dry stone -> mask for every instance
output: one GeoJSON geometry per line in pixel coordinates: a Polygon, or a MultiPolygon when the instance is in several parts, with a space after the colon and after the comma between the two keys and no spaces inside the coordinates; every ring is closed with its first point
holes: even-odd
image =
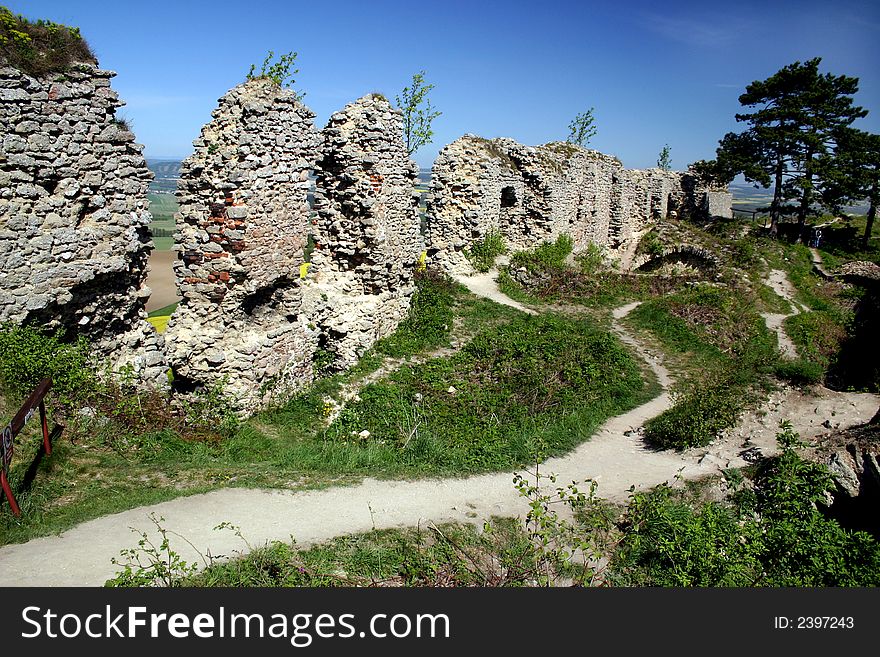
{"type": "Polygon", "coordinates": [[[491,231],[501,232],[508,246],[517,249],[531,248],[540,241],[552,240],[564,232],[572,236],[576,252],[593,243],[614,248],[625,241],[656,213],[666,211],[667,196],[675,191],[675,177],[658,170],[647,172],[627,172],[616,158],[559,141],[539,147],[523,146],[510,139],[486,139],[467,135],[442,150],[434,166],[428,214],[427,241],[431,254],[441,267],[453,273],[469,273],[473,270],[464,256],[464,250],[491,231]]]}
{"type": "MultiPolygon", "coordinates": [[[[675,210],[694,208],[693,213],[701,212],[695,201],[688,199],[683,174],[658,169],[626,170],[617,158],[563,142],[554,142],[538,147],[525,146],[506,138],[488,140],[474,135],[466,135],[442,149],[433,167],[431,193],[429,197],[426,242],[432,259],[445,271],[455,274],[469,274],[474,272],[465,255],[467,248],[490,232],[500,232],[509,248],[516,250],[532,248],[541,241],[553,240],[564,232],[572,237],[575,251],[581,251],[592,243],[614,250],[628,247],[654,221],[675,210]]],[[[706,191],[693,180],[690,193],[706,191]]]]}
{"type": "Polygon", "coordinates": [[[220,384],[245,412],[261,406],[276,392],[311,380],[313,372],[312,360],[317,339],[317,325],[304,313],[301,271],[309,229],[309,173],[314,166],[321,138],[313,124],[314,114],[289,90],[260,77],[237,86],[222,97],[210,123],[204,127],[193,154],[182,164],[178,195],[180,210],[177,220],[175,275],[181,302],[169,322],[166,335],[175,388],[182,392],[220,384]]]}
{"type": "Polygon", "coordinates": [[[356,101],[333,115],[323,132],[322,156],[316,174],[314,248],[311,257],[306,296],[321,329],[320,347],[330,353],[333,365],[340,368],[353,365],[368,347],[392,332],[407,314],[414,289],[414,272],[424,247],[419,228],[418,194],[414,191],[418,174],[417,165],[410,160],[403,141],[402,114],[378,94],[371,94],[356,101]]]}
{"type": "Polygon", "coordinates": [[[115,110],[124,104],[109,84],[115,73],[83,62],[62,73],[35,78],[9,66],[0,68],[0,226],[0,320],[62,330],[70,337],[80,335],[90,339],[95,354],[115,368],[129,363],[142,380],[160,385],[167,384],[163,339],[146,321],[145,305],[151,291],[144,284],[152,244],[149,229],[151,219],[146,196],[151,175],[142,153],[143,149],[125,123],[118,120],[115,110]]]}

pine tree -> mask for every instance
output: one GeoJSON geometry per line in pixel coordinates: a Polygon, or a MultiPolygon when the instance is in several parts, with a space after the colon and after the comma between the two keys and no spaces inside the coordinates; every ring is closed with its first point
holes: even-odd
{"type": "Polygon", "coordinates": [[[835,150],[835,136],[856,119],[868,113],[860,107],[854,106],[852,96],[858,89],[858,78],[819,73],[818,68],[822,58],[815,58],[804,63],[797,62],[785,67],[765,80],[752,82],[740,97],[738,102],[754,111],[736,115],[736,120],[747,124],[748,128],[740,134],[730,133],[719,143],[718,159],[724,166],[744,175],[748,181],[758,183],[765,187],[773,186],[773,200],[770,207],[771,233],[776,234],[779,220],[788,200],[796,200],[798,204],[789,209],[796,210],[801,229],[813,203],[823,196],[816,191],[824,184],[824,178],[818,177],[820,161],[827,162],[827,156],[835,150]]]}

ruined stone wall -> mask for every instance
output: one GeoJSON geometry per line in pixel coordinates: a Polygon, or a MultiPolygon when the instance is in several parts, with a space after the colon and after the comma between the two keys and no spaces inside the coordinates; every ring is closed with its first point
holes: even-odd
{"type": "Polygon", "coordinates": [[[335,367],[349,367],[377,340],[391,333],[407,314],[414,289],[414,272],[424,247],[419,228],[418,194],[414,191],[418,174],[417,165],[409,159],[403,140],[402,115],[382,96],[371,94],[352,103],[333,115],[323,132],[322,157],[316,169],[314,247],[307,279],[306,299],[321,329],[320,347],[330,353],[335,367]]]}
{"type": "Polygon", "coordinates": [[[443,148],[434,164],[429,202],[426,241],[432,257],[441,268],[452,273],[467,274],[473,271],[464,254],[468,247],[492,231],[501,232],[508,246],[514,250],[527,249],[567,232],[573,239],[575,251],[583,250],[591,243],[615,249],[625,246],[653,220],[667,215],[670,198],[677,204],[683,196],[679,174],[655,169],[645,171],[626,170],[616,158],[562,142],[555,142],[537,147],[524,146],[510,139],[503,138],[488,140],[470,134],[443,148]]]}
{"type": "Polygon", "coordinates": [[[295,94],[266,79],[255,79],[235,87],[220,99],[212,121],[204,127],[193,154],[182,165],[178,193],[180,208],[177,222],[175,275],[181,302],[167,325],[168,362],[173,367],[175,389],[182,391],[224,383],[224,388],[246,411],[259,407],[273,391],[310,380],[318,327],[304,312],[301,267],[310,224],[308,198],[310,170],[314,167],[321,138],[313,126],[314,114],[295,98],[295,94]]]}
{"type": "Polygon", "coordinates": [[[695,170],[689,168],[687,172],[682,175],[681,184],[684,191],[684,196],[681,209],[684,216],[705,220],[709,220],[717,218],[733,218],[733,197],[726,186],[721,186],[700,176],[695,170]]]}
{"type": "Polygon", "coordinates": [[[144,284],[151,245],[146,195],[151,176],[142,153],[143,146],[134,143],[134,134],[116,116],[116,109],[123,105],[109,84],[115,73],[80,63],[64,73],[36,79],[8,66],[0,68],[0,249],[0,320],[64,330],[69,336],[82,335],[91,341],[95,355],[117,367],[129,362],[144,380],[161,384],[166,382],[162,339],[146,321],[145,304],[150,292],[144,284]]]}

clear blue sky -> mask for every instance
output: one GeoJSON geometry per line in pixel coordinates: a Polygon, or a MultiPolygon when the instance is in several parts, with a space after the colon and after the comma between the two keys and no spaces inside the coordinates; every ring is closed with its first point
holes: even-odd
{"type": "Polygon", "coordinates": [[[500,2],[480,0],[408,1],[298,0],[101,2],[74,0],[2,0],[14,13],[79,26],[104,67],[119,72],[113,83],[127,107],[123,108],[148,156],[186,156],[220,96],[243,80],[252,63],[261,63],[268,50],[299,52],[296,88],[304,92],[321,128],[333,112],[366,93],[380,91],[391,99],[423,68],[435,87],[430,98],[443,115],[436,120],[434,141],[415,155],[419,165],[429,167],[441,147],[468,132],[487,137],[506,136],[531,145],[567,137],[570,119],[593,106],[598,133],[589,146],[620,157],[628,168],[653,166],[664,143],[670,144],[673,168],[682,169],[695,159],[710,158],[724,132],[739,129],[733,117],[740,108],[737,99],[749,82],[765,78],[787,64],[821,55],[823,71],[860,77],[857,102],[871,113],[856,126],[880,133],[880,4],[874,0],[696,2],[539,0],[500,2]]]}

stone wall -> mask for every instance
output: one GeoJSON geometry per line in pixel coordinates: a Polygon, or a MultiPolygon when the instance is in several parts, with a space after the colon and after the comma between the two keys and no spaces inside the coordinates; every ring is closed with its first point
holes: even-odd
{"type": "Polygon", "coordinates": [[[419,169],[409,158],[403,141],[402,113],[392,108],[384,97],[371,93],[334,114],[323,132],[322,157],[316,170],[314,248],[311,254],[306,296],[321,329],[320,346],[332,356],[333,365],[340,368],[353,365],[367,348],[393,331],[407,314],[414,289],[414,271],[424,247],[419,228],[418,194],[414,191],[419,169]]]}
{"type": "Polygon", "coordinates": [[[612,249],[626,248],[652,221],[666,216],[671,210],[690,207],[682,181],[682,174],[658,169],[628,170],[614,157],[563,142],[555,142],[537,147],[524,146],[510,139],[501,138],[489,140],[471,135],[465,136],[442,149],[434,165],[428,209],[426,240],[431,258],[444,270],[456,274],[468,274],[474,272],[463,252],[491,231],[501,232],[508,246],[515,250],[531,248],[540,242],[567,232],[573,239],[575,252],[582,250],[592,243],[612,249]]]}
{"type": "Polygon", "coordinates": [[[0,320],[64,330],[69,336],[82,335],[91,340],[95,355],[117,367],[129,362],[143,379],[163,385],[165,378],[163,340],[146,321],[145,304],[150,292],[144,284],[152,244],[147,227],[151,220],[146,197],[151,174],[132,132],[116,117],[116,109],[123,105],[109,84],[115,73],[79,63],[66,72],[36,79],[8,66],[0,68],[0,276],[0,320]]]}
{"type": "Polygon", "coordinates": [[[210,123],[204,127],[193,154],[182,165],[178,193],[180,211],[177,220],[175,275],[181,301],[167,327],[168,359],[173,371],[175,388],[181,392],[219,384],[248,411],[262,405],[273,390],[311,380],[317,326],[304,312],[301,267],[310,224],[308,197],[310,172],[314,167],[321,138],[313,124],[314,114],[289,92],[268,79],[255,79],[237,86],[222,97],[210,123]]]}

